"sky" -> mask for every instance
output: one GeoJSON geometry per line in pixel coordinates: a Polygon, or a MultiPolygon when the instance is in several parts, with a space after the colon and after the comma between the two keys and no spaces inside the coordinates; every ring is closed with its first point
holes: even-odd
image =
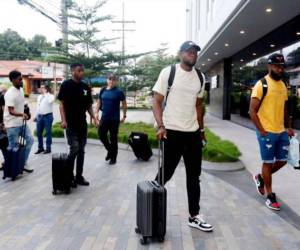
{"type": "MultiPolygon", "coordinates": [[[[185,0],[108,0],[100,11],[100,15],[113,15],[115,20],[121,20],[122,16],[122,2],[124,1],[125,7],[125,20],[133,20],[137,23],[127,25],[126,29],[134,29],[137,31],[131,32],[126,32],[125,46],[127,54],[136,53],[155,50],[162,47],[161,44],[166,43],[169,48],[169,54],[176,54],[181,43],[185,41],[186,36],[185,29],[186,22],[185,16],[186,4],[185,0]]],[[[42,34],[52,43],[62,36],[56,24],[32,9],[26,5],[20,5],[17,0],[1,0],[0,27],[0,33],[9,28],[16,31],[25,38],[29,39],[36,34],[42,34]]],[[[121,37],[121,33],[112,31],[114,29],[120,29],[122,24],[114,24],[109,21],[101,24],[99,27],[102,31],[99,36],[112,37],[121,37]]],[[[44,7],[55,16],[59,14],[60,0],[31,0],[31,1],[44,7]]],[[[108,47],[109,50],[116,51],[121,51],[122,45],[122,40],[120,39],[108,47]]],[[[74,0],[80,4],[85,3],[92,6],[96,0],[74,0]]]]}

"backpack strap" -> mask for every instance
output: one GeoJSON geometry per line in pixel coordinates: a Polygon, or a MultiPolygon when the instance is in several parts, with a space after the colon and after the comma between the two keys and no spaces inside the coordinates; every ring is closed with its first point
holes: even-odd
{"type": "Polygon", "coordinates": [[[201,85],[201,87],[199,93],[201,92],[204,82],[203,76],[200,70],[196,68],[195,69],[196,71],[200,81],[201,85]]]}
{"type": "Polygon", "coordinates": [[[262,90],[263,94],[262,92],[262,97],[260,101],[260,106],[267,93],[268,87],[267,81],[264,76],[263,78],[262,78],[260,80],[262,83],[262,90]]]}
{"type": "MultiPolygon", "coordinates": [[[[176,65],[171,65],[171,68],[169,77],[168,82],[168,86],[165,100],[165,104],[163,105],[166,105],[167,99],[172,85],[175,77],[176,69],[176,65]]],[[[197,74],[200,81],[201,86],[200,89],[199,93],[201,92],[204,82],[203,76],[200,70],[196,68],[195,69],[197,74]]]]}
{"type": "Polygon", "coordinates": [[[165,104],[166,106],[167,99],[172,85],[175,77],[176,67],[176,65],[171,65],[170,76],[169,74],[168,84],[166,96],[165,100],[165,104]]]}

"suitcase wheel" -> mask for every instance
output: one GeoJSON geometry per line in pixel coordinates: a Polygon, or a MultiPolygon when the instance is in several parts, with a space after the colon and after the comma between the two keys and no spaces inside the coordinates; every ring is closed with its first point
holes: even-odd
{"type": "Polygon", "coordinates": [[[53,195],[57,195],[57,190],[53,190],[52,193],[53,195]]]}
{"type": "Polygon", "coordinates": [[[12,181],[15,181],[16,179],[16,177],[14,177],[13,176],[12,181]]]}
{"type": "Polygon", "coordinates": [[[140,240],[140,243],[143,245],[147,244],[147,237],[143,236],[140,240]]]}
{"type": "Polygon", "coordinates": [[[138,235],[139,234],[141,233],[140,229],[137,227],[136,226],[135,231],[138,235]]]}
{"type": "Polygon", "coordinates": [[[66,195],[70,194],[71,190],[70,192],[70,189],[66,189],[68,190],[65,190],[65,194],[68,194],[66,195]]]}
{"type": "Polygon", "coordinates": [[[164,237],[162,236],[163,237],[159,237],[158,240],[160,243],[164,242],[164,237]]]}

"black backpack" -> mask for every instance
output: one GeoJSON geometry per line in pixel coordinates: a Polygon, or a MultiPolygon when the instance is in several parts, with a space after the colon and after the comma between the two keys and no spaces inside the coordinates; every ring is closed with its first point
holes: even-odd
{"type": "MultiPolygon", "coordinates": [[[[171,65],[171,68],[169,77],[168,82],[168,86],[165,100],[164,105],[166,105],[167,100],[171,87],[173,83],[176,71],[176,65],[171,65]]],[[[200,70],[195,68],[196,71],[200,81],[201,85],[199,93],[201,92],[204,82],[204,80],[202,74],[200,70]]]]}

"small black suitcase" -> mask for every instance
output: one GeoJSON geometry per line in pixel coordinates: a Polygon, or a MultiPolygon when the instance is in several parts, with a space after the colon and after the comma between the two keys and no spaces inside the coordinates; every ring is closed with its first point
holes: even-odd
{"type": "Polygon", "coordinates": [[[68,156],[66,153],[56,153],[52,155],[52,172],[53,190],[53,194],[55,195],[59,192],[63,192],[67,194],[71,193],[70,192],[72,179],[72,171],[69,165],[67,164],[68,156]]]}
{"type": "MultiPolygon", "coordinates": [[[[68,164],[68,154],[66,153],[56,153],[52,155],[52,173],[53,191],[53,195],[55,195],[59,192],[62,192],[66,194],[69,194],[71,189],[71,185],[73,178],[73,171],[72,167],[68,164]]],[[[67,146],[67,142],[66,133],[64,129],[64,137],[66,141],[67,146]]]]}
{"type": "Polygon", "coordinates": [[[138,132],[131,132],[131,133],[128,139],[128,143],[131,147],[134,153],[137,158],[146,161],[148,161],[153,154],[150,146],[148,140],[148,135],[144,133],[138,132]]]}
{"type": "Polygon", "coordinates": [[[164,164],[160,164],[164,162],[163,156],[164,152],[164,147],[162,142],[161,144],[159,154],[159,158],[158,162],[159,168],[162,167],[162,178],[160,178],[160,171],[158,171],[159,175],[157,180],[162,180],[162,184],[160,184],[156,181],[145,181],[138,183],[137,188],[137,201],[136,206],[137,210],[136,217],[136,233],[140,233],[142,237],[140,241],[142,244],[146,244],[148,238],[157,238],[159,242],[163,242],[166,232],[166,224],[167,202],[167,191],[164,186],[164,164]],[[162,154],[162,160],[160,159],[162,154]]]}

